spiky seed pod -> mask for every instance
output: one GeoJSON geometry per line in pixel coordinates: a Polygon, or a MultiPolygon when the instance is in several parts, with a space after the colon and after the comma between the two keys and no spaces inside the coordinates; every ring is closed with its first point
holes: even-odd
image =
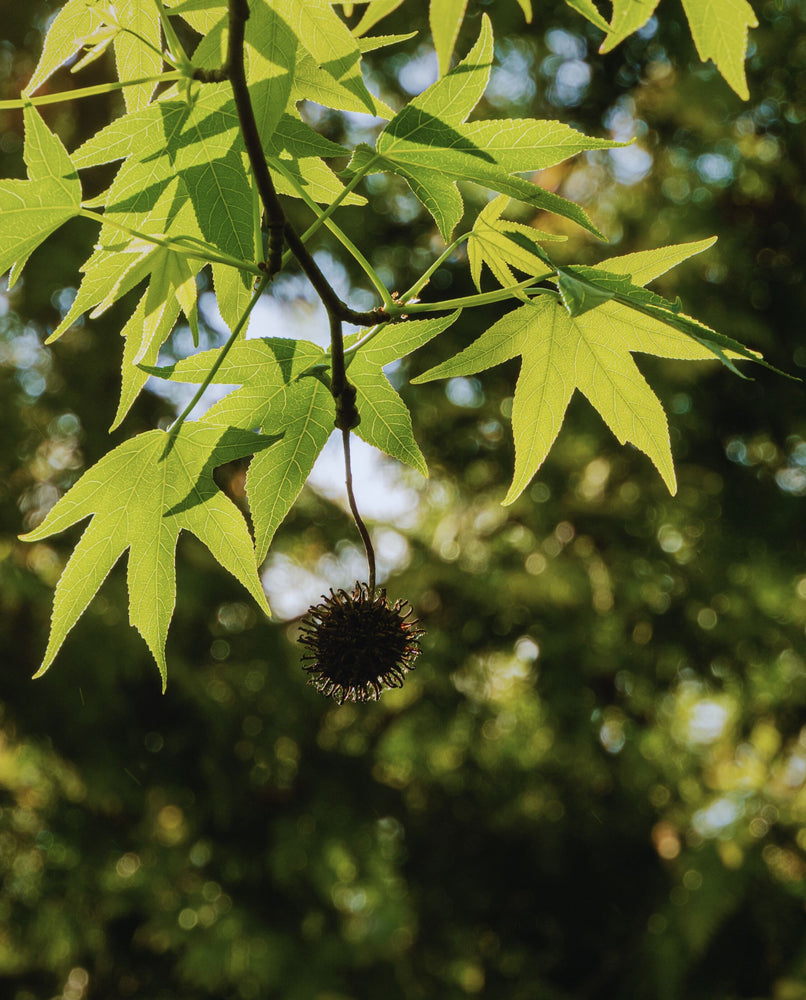
{"type": "Polygon", "coordinates": [[[385,590],[381,588],[372,594],[367,584],[357,582],[350,593],[340,589],[323,598],[324,603],[312,606],[302,619],[299,641],[307,650],[303,657],[303,669],[310,675],[309,682],[321,692],[339,702],[376,700],[384,688],[401,686],[407,672],[413,669],[420,650],[419,639],[423,634],[409,604],[401,599],[390,605],[385,590]]]}

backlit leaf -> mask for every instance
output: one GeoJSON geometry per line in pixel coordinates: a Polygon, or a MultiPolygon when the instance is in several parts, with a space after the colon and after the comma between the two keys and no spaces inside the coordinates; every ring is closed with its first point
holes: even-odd
{"type": "Polygon", "coordinates": [[[480,99],[488,82],[493,53],[493,40],[489,20],[485,14],[477,43],[465,59],[455,68],[413,100],[397,114],[379,136],[374,150],[362,144],[355,151],[349,169],[367,172],[392,171],[402,176],[436,221],[444,240],[448,241],[464,210],[457,181],[472,181],[542,209],[567,217],[595,234],[600,235],[581,208],[517,175],[522,172],[537,170],[556,163],[584,149],[609,148],[618,144],[608,140],[590,139],[559,123],[530,120],[465,122],[480,99]]]}
{"type": "MultiPolygon", "coordinates": [[[[612,299],[573,317],[554,297],[541,296],[505,315],[465,350],[413,380],[417,382],[475,374],[519,355],[523,361],[513,401],[512,418],[516,452],[514,478],[503,503],[512,503],[524,490],[545,459],[561,427],[568,404],[576,388],[580,390],[597,409],[621,443],[630,442],[650,457],[672,493],[677,489],[664,410],[633,361],[631,352],[642,352],[669,358],[700,360],[712,358],[714,351],[655,317],[645,316],[612,299]]],[[[586,270],[623,275],[632,272],[632,283],[645,284],[681,260],[707,248],[713,240],[605,260],[598,267],[586,270]]]]}
{"type": "Polygon", "coordinates": [[[613,0],[613,10],[608,34],[600,47],[600,53],[609,52],[628,36],[642,27],[652,15],[658,4],[659,0],[613,0]]]}
{"type": "Polygon", "coordinates": [[[429,19],[434,45],[438,55],[440,75],[444,76],[450,68],[450,61],[459,31],[462,24],[467,6],[467,0],[431,0],[429,7],[429,19]]]}
{"type": "Polygon", "coordinates": [[[115,448],[84,473],[68,493],[62,497],[39,526],[22,538],[32,542],[62,531],[92,514],[93,518],[73,552],[56,587],[50,639],[38,677],[49,667],[63,642],[121,555],[128,549],[129,618],[145,640],[160,669],[164,688],[167,677],[165,643],[175,601],[175,547],[180,530],[188,530],[202,541],[221,564],[238,579],[268,614],[268,608],[257,574],[253,548],[244,517],[215,484],[212,471],[218,466],[266,447],[271,440],[244,431],[198,423],[184,425],[167,452],[168,434],[158,430],[148,431],[115,448]]]}
{"type": "Polygon", "coordinates": [[[81,206],[81,186],[75,168],[61,142],[47,127],[36,110],[29,106],[24,109],[25,138],[24,157],[28,172],[28,180],[0,180],[0,275],[4,274],[15,262],[21,262],[12,277],[17,278],[24,262],[38,245],[65,222],[78,214],[81,206]]]}
{"type": "Polygon", "coordinates": [[[735,92],[746,101],[749,97],[744,67],[748,41],[748,27],[757,27],[758,21],[750,4],[744,0],[683,0],[683,5],[698,53],[702,60],[712,59],[722,75],[735,92]]]}

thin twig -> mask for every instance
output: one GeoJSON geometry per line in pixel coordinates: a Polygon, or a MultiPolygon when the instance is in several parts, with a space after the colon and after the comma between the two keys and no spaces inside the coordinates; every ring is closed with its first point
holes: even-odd
{"type": "Polygon", "coordinates": [[[350,508],[365,549],[368,567],[370,598],[374,598],[375,592],[376,575],[375,554],[369,533],[359,513],[353,490],[350,451],[350,431],[342,427],[342,438],[345,462],[346,488],[350,508]]]}
{"type": "Polygon", "coordinates": [[[331,312],[330,317],[331,345],[331,389],[336,409],[335,426],[341,430],[345,464],[346,489],[350,508],[365,549],[368,567],[370,592],[374,597],[375,587],[375,556],[370,536],[358,510],[353,490],[350,450],[350,430],[360,422],[360,416],[356,407],[356,388],[347,380],[342,325],[341,321],[331,312]]]}
{"type": "Polygon", "coordinates": [[[229,39],[225,66],[219,71],[196,71],[196,78],[207,81],[228,78],[231,84],[242,135],[267,221],[269,233],[269,252],[265,270],[266,279],[270,280],[282,267],[283,243],[287,244],[322,301],[329,316],[331,335],[331,390],[336,410],[335,425],[342,433],[346,473],[346,486],[349,504],[367,555],[370,592],[375,595],[375,556],[370,536],[357,508],[353,489],[350,456],[350,430],[361,422],[356,406],[356,390],[346,377],[342,323],[346,321],[361,326],[373,326],[390,318],[388,313],[380,308],[364,312],[353,310],[340,299],[318,266],[303,240],[286,219],[265,158],[246,79],[244,59],[245,26],[250,14],[248,0],[228,0],[229,39]]]}
{"type": "Polygon", "coordinates": [[[271,277],[281,269],[284,232],[286,225],[284,212],[267,166],[249,94],[245,71],[244,48],[246,22],[250,15],[248,0],[229,0],[229,31],[227,65],[241,131],[266,215],[269,238],[267,272],[271,277]]]}

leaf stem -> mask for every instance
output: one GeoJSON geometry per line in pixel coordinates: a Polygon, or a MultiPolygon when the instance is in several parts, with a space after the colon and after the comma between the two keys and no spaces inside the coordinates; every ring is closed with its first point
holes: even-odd
{"type": "Polygon", "coordinates": [[[0,101],[0,110],[23,109],[27,106],[43,106],[81,98],[95,96],[116,91],[131,86],[147,83],[174,82],[182,79],[184,74],[180,72],[171,72],[154,76],[148,76],[131,80],[111,82],[37,97],[23,97],[19,99],[0,101]]]}
{"type": "Polygon", "coordinates": [[[344,350],[345,358],[350,357],[356,353],[370,341],[376,337],[389,323],[385,322],[376,325],[368,330],[365,335],[354,342],[344,350]]]}
{"type": "Polygon", "coordinates": [[[265,274],[256,264],[220,253],[202,241],[190,236],[164,237],[140,232],[114,220],[107,215],[82,207],[79,212],[80,216],[113,228],[130,236],[194,259],[202,260],[207,263],[219,263],[247,271],[258,276],[265,274]],[[199,250],[194,250],[189,244],[198,244],[199,250]]]}
{"type": "Polygon", "coordinates": [[[155,0],[170,59],[165,60],[170,61],[187,77],[191,77],[193,73],[193,66],[174,30],[169,18],[169,13],[164,7],[161,0],[155,0]]]}
{"type": "Polygon", "coordinates": [[[355,172],[351,179],[342,189],[336,197],[326,209],[322,210],[315,220],[303,234],[301,238],[304,243],[329,219],[344,200],[355,188],[365,175],[365,170],[355,172]]]}
{"type": "Polygon", "coordinates": [[[376,566],[374,548],[367,528],[358,510],[353,490],[350,449],[350,430],[342,427],[342,437],[345,465],[345,474],[346,490],[351,511],[364,546],[367,560],[370,598],[374,598],[376,582],[376,566]]]}
{"type": "Polygon", "coordinates": [[[246,324],[251,313],[270,279],[268,275],[263,274],[254,291],[250,302],[211,366],[193,397],[168,430],[169,437],[163,457],[168,453],[173,441],[190,413],[196,405],[216,374],[246,324]]]}
{"type": "Polygon", "coordinates": [[[447,260],[456,249],[472,235],[472,231],[468,231],[458,237],[449,245],[445,249],[440,255],[411,287],[411,288],[400,296],[400,300],[404,303],[417,296],[422,289],[428,282],[437,269],[447,260]]]}
{"type": "MultiPolygon", "coordinates": [[[[338,226],[329,218],[324,218],[324,224],[343,245],[359,264],[376,289],[382,300],[386,309],[394,306],[394,300],[375,270],[364,255],[338,226]]],[[[278,162],[276,166],[287,180],[295,189],[300,197],[317,216],[324,214],[317,204],[291,174],[278,162]]],[[[302,238],[303,242],[308,234],[306,233],[302,238]]]]}
{"type": "Polygon", "coordinates": [[[536,280],[543,281],[551,275],[542,275],[538,278],[530,277],[519,283],[496,290],[458,298],[436,302],[414,303],[408,304],[404,303],[396,304],[393,309],[388,310],[392,319],[405,315],[468,308],[485,305],[505,300],[511,297],[515,291],[524,290],[538,295],[549,294],[557,297],[556,290],[538,287],[530,287],[536,280]]]}
{"type": "Polygon", "coordinates": [[[331,393],[334,399],[336,410],[335,427],[341,431],[345,465],[345,479],[348,501],[355,523],[364,545],[367,560],[370,592],[374,597],[376,572],[374,549],[366,526],[359,512],[353,490],[350,449],[350,430],[360,422],[360,416],[356,407],[356,388],[347,380],[346,373],[342,321],[331,313],[330,318],[331,346],[331,393]]]}

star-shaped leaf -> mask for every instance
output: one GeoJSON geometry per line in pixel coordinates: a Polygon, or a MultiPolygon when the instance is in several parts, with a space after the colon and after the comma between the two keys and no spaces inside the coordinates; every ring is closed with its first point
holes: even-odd
{"type": "MultiPolygon", "coordinates": [[[[711,348],[653,316],[643,314],[615,300],[615,290],[610,298],[591,308],[581,308],[573,317],[562,301],[545,295],[508,313],[465,350],[412,381],[421,382],[476,373],[520,355],[523,361],[513,400],[512,419],[516,453],[514,479],[503,503],[512,503],[526,487],[546,457],[558,433],[573,392],[578,388],[601,414],[621,443],[629,441],[649,456],[673,494],[676,486],[666,418],[661,405],[634,363],[630,353],[636,351],[668,358],[703,360],[715,357],[711,348]]],[[[629,286],[642,286],[685,259],[710,247],[713,239],[608,259],[595,268],[583,269],[604,276],[630,275],[629,286]]]]}
{"type": "Polygon", "coordinates": [[[748,27],[757,27],[758,21],[752,8],[746,0],[683,0],[683,5],[698,53],[702,60],[712,59],[721,74],[736,93],[745,100],[750,99],[745,74],[745,63],[748,41],[748,27]]]}
{"type": "MultiPolygon", "coordinates": [[[[115,4],[99,0],[67,0],[53,19],[48,29],[41,56],[24,93],[30,96],[63,64],[83,48],[89,48],[89,54],[72,67],[74,71],[94,61],[113,41],[119,80],[132,80],[157,75],[162,68],[160,18],[157,4],[134,0],[116,0],[115,4]]],[[[154,89],[154,84],[144,83],[124,89],[124,99],[128,109],[132,110],[147,104],[154,89]]]]}
{"type": "MultiPolygon", "coordinates": [[[[745,0],[681,0],[699,56],[704,61],[711,59],[723,77],[736,93],[746,101],[749,97],[744,66],[747,52],[748,28],[757,26],[758,22],[751,5],[745,0]]],[[[610,25],[605,27],[607,35],[600,48],[600,52],[605,53],[610,51],[631,34],[646,24],[658,5],[659,0],[613,0],[613,10],[610,25]]],[[[565,0],[596,23],[585,9],[591,0],[565,0]]]]}
{"type": "MultiPolygon", "coordinates": [[[[300,493],[318,455],[334,428],[335,408],[325,377],[329,367],[328,354],[308,341],[267,338],[236,341],[214,376],[214,382],[241,386],[207,410],[205,423],[255,429],[280,437],[254,458],[248,471],[246,485],[254,525],[258,560],[264,559],[275,533],[300,493]]],[[[362,421],[354,431],[366,442],[427,475],[425,461],[413,435],[409,411],[384,374],[383,367],[415,350],[452,325],[460,313],[456,312],[446,316],[389,325],[348,355],[348,377],[357,389],[356,405],[362,421]]],[[[199,382],[206,376],[219,351],[206,351],[164,368],[146,368],[153,374],[176,381],[199,382]]],[[[361,332],[347,343],[360,344],[361,332]]]]}
{"type": "Polygon", "coordinates": [[[164,687],[166,680],[165,641],[175,602],[175,547],[180,530],[187,530],[204,542],[216,559],[244,585],[267,614],[269,609],[258,578],[254,553],[246,522],[238,509],[216,486],[212,472],[217,466],[270,446],[271,439],[231,428],[195,423],[184,425],[169,445],[169,434],[156,430],[141,434],[114,449],[88,470],[55,505],[40,526],[21,538],[33,542],[64,530],[87,516],[94,515],[72,554],[56,588],[49,644],[37,677],[49,667],[67,635],[123,552],[128,549],[129,618],[147,643],[159,667],[164,687]]]}
{"type": "Polygon", "coordinates": [[[566,237],[547,233],[522,224],[501,219],[501,214],[510,200],[508,196],[502,195],[490,202],[477,216],[468,243],[468,254],[472,279],[480,292],[482,265],[486,264],[494,276],[503,287],[512,287],[518,280],[513,273],[512,268],[537,278],[552,271],[543,258],[523,245],[525,241],[539,248],[540,242],[561,241],[566,237]],[[513,237],[520,237],[521,243],[517,242],[513,237]]]}
{"type": "Polygon", "coordinates": [[[30,80],[23,93],[29,95],[36,91],[60,66],[83,47],[86,40],[105,25],[103,14],[103,5],[92,0],[67,0],[53,19],[46,35],[41,56],[30,80]]]}
{"type": "Polygon", "coordinates": [[[582,150],[615,147],[621,143],[588,137],[558,122],[527,120],[481,121],[467,124],[467,118],[480,100],[488,82],[493,56],[493,37],[488,16],[484,15],[478,40],[468,56],[449,73],[409,103],[380,133],[374,150],[364,144],[358,146],[347,170],[367,172],[391,171],[401,175],[434,218],[446,242],[463,214],[463,202],[456,182],[471,181],[539,208],[569,218],[596,235],[600,235],[581,208],[521,177],[520,173],[549,167],[582,150]]]}
{"type": "Polygon", "coordinates": [[[29,256],[47,237],[65,222],[79,214],[81,206],[81,186],[75,167],[58,137],[49,130],[36,110],[30,106],[24,108],[24,125],[25,129],[24,158],[28,171],[28,180],[0,180],[0,276],[14,265],[10,285],[16,280],[29,256]]]}
{"type": "MultiPolygon", "coordinates": [[[[335,409],[329,389],[314,373],[316,366],[324,366],[325,352],[308,341],[267,338],[236,341],[213,378],[214,382],[241,386],[209,408],[204,422],[220,426],[235,426],[278,436],[272,444],[253,458],[248,472],[246,485],[254,527],[258,563],[264,559],[276,529],[288,513],[307,479],[317,457],[334,428],[335,409]]],[[[158,376],[181,382],[201,382],[218,356],[219,349],[194,355],[170,367],[146,369],[158,376]]]]}
{"type": "MultiPolygon", "coordinates": [[[[116,228],[108,223],[102,227],[98,245],[82,268],[83,278],[71,307],[48,339],[49,343],[63,335],[80,316],[90,310],[93,317],[100,315],[143,280],[148,280],[148,285],[132,316],[121,332],[125,340],[123,360],[121,397],[111,429],[116,428],[126,415],[149,376],[135,366],[137,362],[155,363],[159,349],[171,332],[182,309],[195,335],[198,329],[196,276],[203,266],[203,260],[187,255],[178,244],[176,250],[140,239],[122,237],[116,228]]],[[[178,236],[201,238],[201,234],[190,203],[186,201],[177,208],[175,194],[177,182],[169,183],[154,206],[143,196],[144,211],[137,213],[139,205],[136,195],[130,205],[139,228],[162,238],[178,236]]]]}

